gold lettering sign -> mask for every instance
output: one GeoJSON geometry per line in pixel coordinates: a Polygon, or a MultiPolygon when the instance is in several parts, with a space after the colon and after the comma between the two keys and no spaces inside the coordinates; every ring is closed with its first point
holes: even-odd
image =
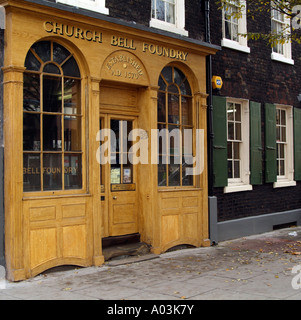
{"type": "Polygon", "coordinates": [[[143,52],[148,52],[152,54],[157,54],[155,55],[166,57],[183,61],[187,61],[187,59],[188,53],[183,51],[158,45],[151,44],[147,43],[143,43],[143,52]]]}
{"type": "MultiPolygon", "coordinates": [[[[43,25],[44,29],[47,33],[51,33],[57,35],[72,37],[79,39],[85,40],[91,42],[103,43],[103,36],[102,32],[93,31],[88,29],[84,29],[70,25],[51,21],[45,21],[43,25]]],[[[156,44],[144,42],[141,46],[137,46],[142,52],[147,53],[161,57],[166,57],[172,59],[183,61],[187,61],[188,53],[184,51],[156,44]]],[[[106,39],[107,42],[110,41],[111,46],[135,51],[138,50],[134,40],[129,38],[124,37],[115,35],[110,36],[112,37],[106,39]]],[[[134,79],[138,76],[139,78],[139,73],[123,73],[122,68],[117,70],[114,74],[114,76],[119,77],[125,77],[129,79],[134,79]]]]}
{"type": "MultiPolygon", "coordinates": [[[[35,167],[29,167],[27,168],[23,168],[23,174],[26,175],[38,175],[42,172],[40,172],[40,168],[35,167]]],[[[43,174],[60,174],[62,173],[62,169],[61,168],[51,167],[43,167],[43,174]]],[[[79,168],[75,167],[65,167],[64,169],[64,173],[67,174],[77,175],[78,173],[79,168]]]]}
{"type": "Polygon", "coordinates": [[[44,22],[44,30],[48,33],[58,34],[58,35],[70,37],[74,37],[79,39],[86,40],[91,42],[95,42],[102,43],[102,33],[100,32],[88,30],[81,29],[81,28],[68,25],[49,21],[45,21],[47,22],[44,22]]]}

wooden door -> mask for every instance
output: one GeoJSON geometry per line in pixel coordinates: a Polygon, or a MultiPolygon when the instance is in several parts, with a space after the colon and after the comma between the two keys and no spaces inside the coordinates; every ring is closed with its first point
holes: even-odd
{"type": "Polygon", "coordinates": [[[139,232],[138,225],[138,202],[137,179],[137,168],[131,162],[131,153],[133,142],[128,139],[130,133],[135,127],[137,122],[135,117],[112,115],[107,114],[100,117],[100,123],[101,129],[107,129],[104,133],[103,140],[105,147],[101,153],[106,159],[101,165],[101,197],[103,220],[103,231],[104,237],[120,236],[137,233],[139,232]]]}

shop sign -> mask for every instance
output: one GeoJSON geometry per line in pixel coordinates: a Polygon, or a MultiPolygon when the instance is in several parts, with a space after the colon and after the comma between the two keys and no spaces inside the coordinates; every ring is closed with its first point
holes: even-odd
{"type": "MultiPolygon", "coordinates": [[[[138,50],[136,45],[135,40],[129,38],[113,35],[109,38],[104,40],[103,32],[100,32],[73,26],[66,24],[59,23],[51,21],[44,21],[44,30],[48,33],[52,33],[56,35],[66,36],[70,38],[73,37],[77,39],[85,40],[91,42],[102,43],[106,42],[112,46],[120,48],[128,49],[133,51],[138,50]]],[[[161,57],[166,57],[172,59],[183,61],[187,61],[188,53],[184,51],[172,48],[166,47],[161,45],[145,42],[143,42],[141,50],[145,53],[149,53],[161,57]]]]}

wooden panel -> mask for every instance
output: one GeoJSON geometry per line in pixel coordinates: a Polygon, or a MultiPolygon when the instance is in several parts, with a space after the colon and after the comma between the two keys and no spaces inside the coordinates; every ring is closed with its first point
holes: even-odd
{"type": "Polygon", "coordinates": [[[84,225],[80,225],[78,226],[68,226],[63,228],[63,256],[64,258],[68,257],[85,259],[87,255],[86,249],[87,245],[86,241],[87,237],[86,232],[86,226],[84,225]]]}
{"type": "Polygon", "coordinates": [[[134,223],[136,219],[135,213],[136,209],[135,208],[135,204],[125,204],[115,205],[114,202],[112,207],[113,209],[113,223],[115,224],[130,223],[134,223]]]}
{"type": "Polygon", "coordinates": [[[163,216],[162,219],[162,240],[163,244],[166,244],[171,242],[176,241],[179,239],[179,216],[175,215],[170,215],[172,216],[163,216]]]}
{"type": "Polygon", "coordinates": [[[31,223],[32,222],[36,221],[55,220],[56,218],[56,210],[55,206],[50,206],[48,207],[42,207],[30,208],[29,213],[31,223]]]}
{"type": "Polygon", "coordinates": [[[159,199],[158,210],[160,210],[161,216],[161,229],[162,237],[161,245],[164,251],[165,250],[175,245],[182,244],[189,244],[196,245],[200,244],[200,235],[202,234],[201,225],[199,225],[200,218],[198,217],[202,215],[202,209],[201,205],[202,201],[202,192],[200,191],[190,190],[192,191],[159,192],[159,199]]]}
{"type": "Polygon", "coordinates": [[[197,239],[198,237],[198,221],[197,214],[187,214],[183,215],[181,220],[182,228],[182,233],[183,239],[197,239]]]}
{"type": "Polygon", "coordinates": [[[53,228],[49,229],[45,229],[33,230],[30,233],[30,242],[31,264],[31,268],[34,268],[53,259],[57,258],[57,230],[53,228]]]}
{"type": "Polygon", "coordinates": [[[82,204],[63,205],[62,208],[62,212],[63,218],[81,217],[85,217],[86,213],[86,204],[84,203],[80,203],[82,204]]]}

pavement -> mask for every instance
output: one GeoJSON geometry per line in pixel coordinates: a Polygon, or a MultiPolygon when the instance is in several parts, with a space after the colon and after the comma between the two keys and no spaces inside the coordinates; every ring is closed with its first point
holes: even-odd
{"type": "Polygon", "coordinates": [[[57,271],[49,271],[32,279],[17,283],[11,283],[4,280],[0,281],[0,300],[113,300],[117,301],[126,300],[165,300],[184,303],[199,300],[301,300],[301,227],[293,227],[259,235],[247,237],[230,241],[221,242],[215,246],[207,248],[193,248],[169,252],[158,256],[151,255],[114,260],[101,267],[81,268],[61,268],[57,271]]]}

